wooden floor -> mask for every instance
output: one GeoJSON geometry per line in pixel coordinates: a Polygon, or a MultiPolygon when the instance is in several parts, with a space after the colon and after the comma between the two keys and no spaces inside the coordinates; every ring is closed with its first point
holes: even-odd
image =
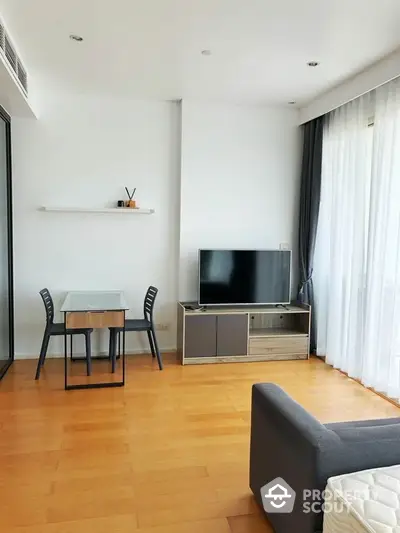
{"type": "Polygon", "coordinates": [[[272,533],[270,528],[254,502],[248,487],[248,471],[250,392],[252,383],[272,381],[281,385],[307,409],[323,421],[330,421],[399,416],[399,409],[318,360],[194,366],[180,367],[171,357],[162,373],[149,356],[133,356],[128,360],[127,383],[125,389],[108,389],[64,392],[61,360],[47,361],[40,383],[33,381],[35,361],[17,361],[0,385],[0,527],[1,533],[129,533],[137,529],[141,533],[272,533]]]}

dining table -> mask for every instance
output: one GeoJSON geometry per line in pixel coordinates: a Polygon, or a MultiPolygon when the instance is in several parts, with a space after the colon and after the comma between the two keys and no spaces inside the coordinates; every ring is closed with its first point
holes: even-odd
{"type": "Polygon", "coordinates": [[[122,291],[69,291],[66,296],[60,310],[64,316],[64,376],[65,390],[102,388],[107,387],[121,387],[125,385],[125,313],[129,309],[124,294],[122,291]],[[68,353],[67,344],[68,330],[79,329],[83,328],[96,329],[117,328],[122,330],[122,346],[121,350],[122,366],[122,379],[117,381],[104,382],[94,382],[91,380],[86,383],[72,384],[68,382],[68,353]]]}

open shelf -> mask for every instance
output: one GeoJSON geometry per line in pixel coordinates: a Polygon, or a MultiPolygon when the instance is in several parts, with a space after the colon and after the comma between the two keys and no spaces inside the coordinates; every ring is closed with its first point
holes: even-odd
{"type": "Polygon", "coordinates": [[[284,336],[293,337],[307,337],[309,333],[305,333],[297,330],[281,327],[279,328],[260,328],[250,329],[249,333],[249,337],[256,337],[260,338],[269,337],[280,337],[284,336]]]}
{"type": "Polygon", "coordinates": [[[89,213],[98,213],[129,214],[133,215],[142,214],[152,214],[156,211],[154,209],[142,208],[117,208],[100,208],[78,207],[70,207],[48,206],[43,206],[39,209],[42,211],[51,212],[66,212],[89,213]]]}

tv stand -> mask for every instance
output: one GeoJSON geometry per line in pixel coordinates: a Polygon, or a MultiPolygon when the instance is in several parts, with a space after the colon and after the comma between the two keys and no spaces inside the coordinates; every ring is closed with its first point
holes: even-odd
{"type": "Polygon", "coordinates": [[[182,364],[196,364],[230,362],[268,361],[275,360],[308,359],[309,355],[310,323],[311,315],[310,305],[296,303],[285,306],[232,306],[199,308],[195,302],[178,302],[177,344],[179,357],[182,364]]]}

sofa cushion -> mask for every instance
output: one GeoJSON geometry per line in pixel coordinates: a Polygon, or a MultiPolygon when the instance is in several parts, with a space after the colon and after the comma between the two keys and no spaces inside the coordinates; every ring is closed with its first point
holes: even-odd
{"type": "Polygon", "coordinates": [[[361,427],[382,426],[389,425],[400,424],[400,418],[396,418],[380,419],[364,420],[343,422],[331,423],[325,424],[325,427],[334,431],[337,429],[345,429],[351,427],[361,427]]]}
{"type": "MultiPolygon", "coordinates": [[[[391,424],[379,424],[368,426],[359,426],[353,425],[337,427],[331,430],[339,437],[343,444],[349,444],[357,442],[365,442],[372,441],[381,442],[383,439],[388,441],[392,440],[399,445],[400,437],[400,423],[391,424]]],[[[381,420],[376,422],[382,422],[381,420]]]]}

